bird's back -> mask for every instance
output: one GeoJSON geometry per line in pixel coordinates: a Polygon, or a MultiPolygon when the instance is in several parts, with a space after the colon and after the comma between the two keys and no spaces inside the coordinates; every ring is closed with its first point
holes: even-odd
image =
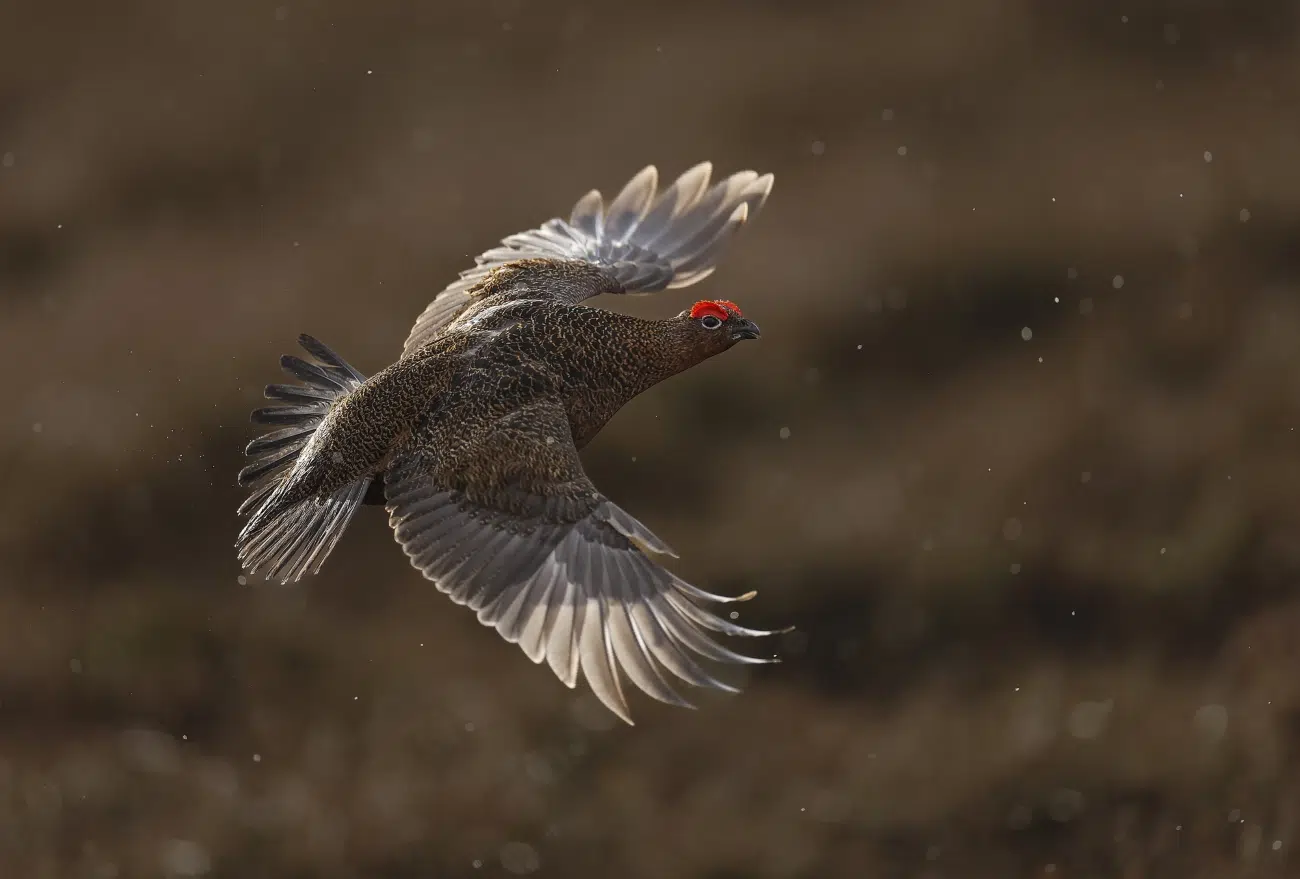
{"type": "Polygon", "coordinates": [[[590,307],[542,299],[497,301],[488,300],[466,321],[454,327],[443,337],[443,345],[459,336],[462,340],[443,355],[454,360],[449,383],[428,420],[445,423],[447,448],[475,434],[474,424],[487,429],[538,401],[561,401],[568,413],[574,441],[581,448],[631,399],[680,368],[677,354],[666,337],[663,322],[646,320],[590,307]]]}

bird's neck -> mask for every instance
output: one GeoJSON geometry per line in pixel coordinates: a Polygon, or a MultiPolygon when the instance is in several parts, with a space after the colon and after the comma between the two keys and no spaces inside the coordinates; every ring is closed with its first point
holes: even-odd
{"type": "Polygon", "coordinates": [[[628,399],[699,363],[701,358],[693,348],[684,344],[681,326],[671,321],[630,319],[636,322],[630,325],[625,338],[618,341],[623,353],[616,358],[618,376],[628,393],[628,399]]]}

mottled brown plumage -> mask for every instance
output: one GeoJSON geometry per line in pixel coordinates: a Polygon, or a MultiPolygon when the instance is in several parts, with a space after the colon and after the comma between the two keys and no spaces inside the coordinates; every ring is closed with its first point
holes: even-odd
{"type": "Polygon", "coordinates": [[[583,472],[578,453],[633,396],[759,332],[730,301],[698,307],[666,320],[645,320],[582,305],[602,293],[640,293],[695,283],[713,270],[721,244],[766,200],[772,178],[744,171],[710,187],[708,164],[694,167],[661,194],[652,167],[633,178],[607,210],[596,192],[579,201],[570,217],[509,238],[438,296],[418,319],[400,359],[367,380],[314,338],[299,339],[318,364],[286,356],[281,364],[305,386],[268,386],[267,396],[289,405],[255,411],[254,421],[290,425],[252,442],[248,453],[263,456],[240,475],[253,492],[240,511],[251,515],[236,544],[246,568],[286,582],[319,569],[359,505],[384,502],[398,541],[416,568],[448,594],[573,687],[580,667],[598,698],[630,724],[619,669],[645,693],[684,706],[663,672],[694,685],[728,689],[697,665],[691,654],[726,662],[757,662],[717,645],[706,634],[764,635],[713,616],[698,602],[731,600],[699,591],[654,562],[651,555],[673,554],[664,542],[598,491],[583,472]]]}

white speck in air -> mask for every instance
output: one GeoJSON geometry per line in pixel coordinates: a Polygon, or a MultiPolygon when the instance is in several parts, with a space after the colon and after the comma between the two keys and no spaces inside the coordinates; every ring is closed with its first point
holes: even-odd
{"type": "Polygon", "coordinates": [[[255,753],[252,758],[254,763],[260,763],[262,758],[260,754],[255,753]]]}
{"type": "Polygon", "coordinates": [[[897,154],[900,156],[907,156],[908,148],[904,145],[897,148],[897,154]]]}
{"type": "Polygon", "coordinates": [[[1213,155],[1211,151],[1207,150],[1203,154],[1203,158],[1206,163],[1211,163],[1213,160],[1213,155]]]}
{"type": "Polygon", "coordinates": [[[1020,333],[1021,337],[1024,341],[1028,341],[1032,339],[1033,333],[1031,328],[1026,326],[1027,327],[1023,327],[1020,333]]]}
{"type": "Polygon", "coordinates": [[[5,168],[10,168],[14,166],[16,161],[14,153],[10,152],[5,152],[0,162],[5,168]]]}
{"type": "Polygon", "coordinates": [[[810,149],[812,155],[817,156],[823,155],[825,151],[825,143],[819,139],[812,142],[810,149]]]}
{"type": "Polygon", "coordinates": [[[1116,274],[1112,279],[1112,287],[1115,289],[1120,289],[1124,286],[1125,280],[1122,275],[1116,274]]]}
{"type": "Polygon", "coordinates": [[[894,120],[894,111],[891,109],[883,109],[881,115],[881,119],[886,122],[894,120]]]}
{"type": "Polygon", "coordinates": [[[522,875],[532,873],[540,868],[540,859],[535,849],[526,843],[512,841],[505,844],[500,851],[500,860],[503,867],[509,872],[516,875],[522,875]]]}
{"type": "Polygon", "coordinates": [[[1244,223],[1249,221],[1251,217],[1251,213],[1248,209],[1244,208],[1239,211],[1239,218],[1240,222],[1244,223]]]}
{"type": "Polygon", "coordinates": [[[785,440],[789,438],[791,434],[790,427],[782,427],[779,431],[779,435],[780,439],[785,440]]]}

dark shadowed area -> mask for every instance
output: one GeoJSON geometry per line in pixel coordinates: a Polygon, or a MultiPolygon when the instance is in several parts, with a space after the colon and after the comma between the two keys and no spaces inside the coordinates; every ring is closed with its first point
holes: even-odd
{"type": "Polygon", "coordinates": [[[855,2],[258,2],[9,2],[0,6],[0,359],[7,386],[0,430],[0,875],[16,877],[771,877],[1209,877],[1294,875],[1300,864],[1300,122],[1300,14],[1294,2],[1212,0],[859,0],[855,2]],[[675,571],[712,592],[760,591],[741,623],[799,628],[771,645],[786,661],[748,675],[742,696],[701,698],[694,713],[636,698],[629,728],[448,601],[406,563],[379,509],[365,508],[320,575],[291,588],[241,581],[233,547],[248,416],[300,331],[315,334],[368,374],[392,361],[426,301],[497,239],[561,213],[593,185],[609,195],[648,162],[666,179],[707,158],[721,175],[745,168],[776,173],[773,197],[702,286],[605,306],[665,318],[702,296],[737,300],[764,335],[636,399],[583,455],[595,483],[682,553],[675,571]]]}

